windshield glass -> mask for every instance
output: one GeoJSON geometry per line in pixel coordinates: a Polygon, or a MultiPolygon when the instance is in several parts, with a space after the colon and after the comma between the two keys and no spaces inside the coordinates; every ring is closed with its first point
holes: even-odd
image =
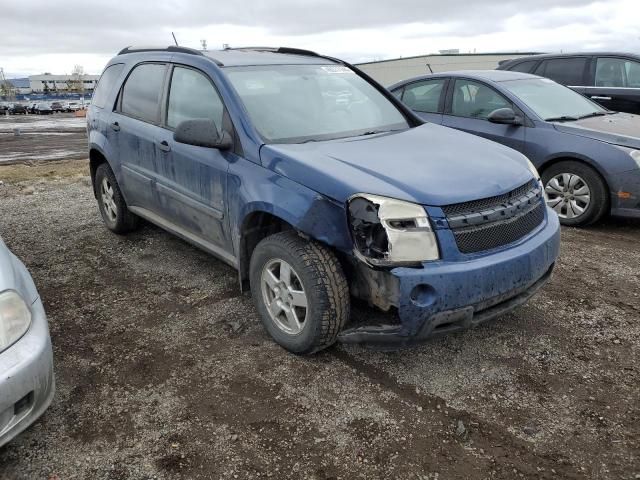
{"type": "Polygon", "coordinates": [[[534,78],[501,82],[501,85],[514,94],[543,119],[560,119],[564,117],[571,119],[576,119],[594,114],[605,114],[606,110],[581,95],[566,87],[556,83],[551,80],[534,78]]]}
{"type": "Polygon", "coordinates": [[[234,67],[226,67],[225,72],[241,98],[255,127],[268,143],[298,143],[317,140],[326,140],[408,128],[408,124],[402,113],[385,97],[370,84],[345,66],[334,65],[277,65],[234,67]]]}

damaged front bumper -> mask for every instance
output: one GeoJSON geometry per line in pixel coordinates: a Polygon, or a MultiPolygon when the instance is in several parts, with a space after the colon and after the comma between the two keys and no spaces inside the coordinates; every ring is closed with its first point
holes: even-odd
{"type": "Polygon", "coordinates": [[[540,227],[517,243],[498,250],[480,255],[470,255],[460,258],[424,263],[421,268],[398,267],[391,270],[374,269],[360,262],[354,269],[352,287],[354,295],[364,299],[384,310],[396,307],[398,323],[383,325],[360,325],[348,328],[340,334],[339,339],[346,343],[377,343],[402,345],[425,339],[436,334],[448,333],[472,327],[505,313],[524,303],[540,289],[549,279],[559,252],[560,228],[557,216],[551,212],[540,227]]]}

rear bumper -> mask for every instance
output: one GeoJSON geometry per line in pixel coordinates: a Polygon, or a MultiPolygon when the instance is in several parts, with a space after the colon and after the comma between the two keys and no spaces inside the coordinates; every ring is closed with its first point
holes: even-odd
{"type": "Polygon", "coordinates": [[[24,336],[13,345],[0,354],[0,447],[8,442],[34,422],[48,407],[51,403],[55,389],[52,349],[46,316],[40,298],[31,306],[32,314],[32,324],[24,336]]]}
{"type": "Polygon", "coordinates": [[[524,303],[536,293],[549,279],[559,252],[560,228],[557,216],[548,210],[544,223],[535,231],[515,244],[490,254],[471,256],[466,261],[441,261],[424,264],[422,268],[397,268],[387,272],[374,272],[375,279],[368,281],[369,285],[378,285],[380,290],[377,294],[385,293],[389,304],[397,308],[399,323],[387,325],[364,325],[347,329],[340,334],[340,340],[349,343],[384,343],[405,344],[424,339],[439,333],[446,333],[472,327],[503,314],[524,303]]]}

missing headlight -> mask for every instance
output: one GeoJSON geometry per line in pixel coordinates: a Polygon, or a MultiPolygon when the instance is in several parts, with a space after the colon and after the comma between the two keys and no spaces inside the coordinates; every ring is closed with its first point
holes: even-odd
{"type": "Polygon", "coordinates": [[[428,260],[434,260],[440,258],[435,236],[431,228],[429,220],[423,207],[412,203],[374,195],[360,194],[353,197],[349,203],[349,218],[354,240],[356,251],[370,263],[377,265],[414,264],[428,260]]]}

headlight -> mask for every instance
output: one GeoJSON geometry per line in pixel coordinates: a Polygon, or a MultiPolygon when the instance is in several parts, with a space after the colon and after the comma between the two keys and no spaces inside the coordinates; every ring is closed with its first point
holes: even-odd
{"type": "Polygon", "coordinates": [[[440,259],[437,242],[427,214],[422,206],[412,203],[376,195],[358,194],[350,199],[348,207],[350,223],[357,253],[370,263],[379,266],[403,264],[414,264],[424,261],[440,259]]]}
{"type": "Polygon", "coordinates": [[[28,306],[17,292],[10,290],[0,293],[0,353],[17,341],[28,329],[31,323],[31,313],[28,306]]]}

